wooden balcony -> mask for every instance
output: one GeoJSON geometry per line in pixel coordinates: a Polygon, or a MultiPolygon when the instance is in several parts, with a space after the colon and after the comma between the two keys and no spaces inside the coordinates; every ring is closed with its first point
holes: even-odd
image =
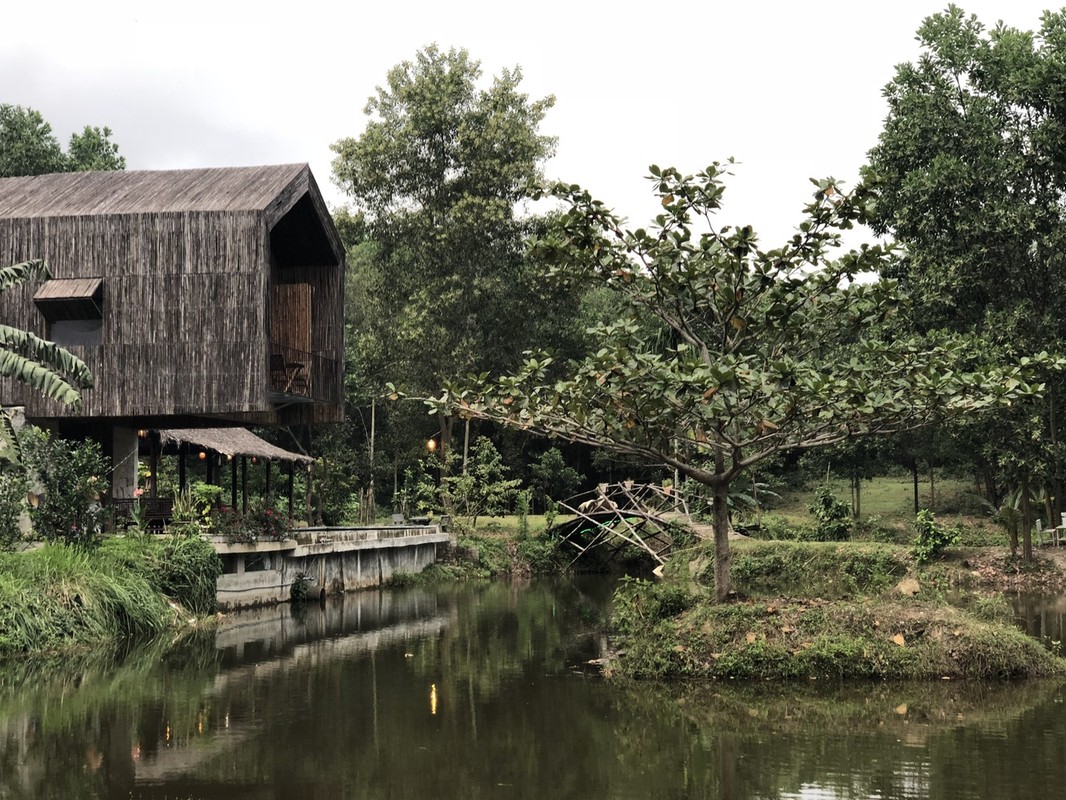
{"type": "Polygon", "coordinates": [[[305,403],[335,403],[341,401],[340,372],[338,360],[319,353],[313,353],[277,344],[272,342],[269,365],[271,402],[278,406],[305,403]]]}

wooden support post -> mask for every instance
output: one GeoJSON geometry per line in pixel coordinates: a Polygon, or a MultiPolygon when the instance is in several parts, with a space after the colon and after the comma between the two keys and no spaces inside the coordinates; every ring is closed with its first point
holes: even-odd
{"type": "Polygon", "coordinates": [[[242,514],[248,514],[248,485],[247,462],[247,457],[243,455],[241,457],[241,484],[242,506],[242,514]]]}
{"type": "Polygon", "coordinates": [[[271,499],[272,495],[272,462],[270,459],[266,459],[265,466],[265,493],[268,503],[271,499]]]}
{"type": "Polygon", "coordinates": [[[158,479],[159,457],[159,443],[158,434],[150,434],[150,460],[151,480],[150,495],[153,499],[158,497],[158,479]]]}
{"type": "Polygon", "coordinates": [[[187,481],[186,468],[186,460],[185,445],[179,445],[178,463],[179,473],[179,492],[183,492],[185,490],[187,481]]]}
{"type": "Polygon", "coordinates": [[[295,517],[294,512],[294,479],[295,463],[290,461],[288,467],[289,467],[288,474],[288,496],[289,514],[290,526],[295,517]]]}
{"type": "Polygon", "coordinates": [[[235,510],[237,508],[238,498],[237,469],[237,461],[230,456],[229,458],[231,469],[231,502],[230,506],[235,510]]]}

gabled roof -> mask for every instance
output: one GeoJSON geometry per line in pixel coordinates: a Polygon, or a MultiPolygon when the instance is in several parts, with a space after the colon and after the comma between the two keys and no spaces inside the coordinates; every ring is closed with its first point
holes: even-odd
{"type": "Polygon", "coordinates": [[[0,220],[132,216],[148,214],[261,212],[268,228],[272,230],[295,209],[295,214],[285,224],[300,229],[299,239],[326,239],[314,252],[320,260],[326,251],[334,264],[343,261],[344,249],[308,164],[279,165],[171,170],[62,173],[23,177],[0,178],[0,220]]]}
{"type": "Polygon", "coordinates": [[[18,219],[48,217],[211,211],[251,211],[264,210],[309,168],[306,164],[171,170],[62,173],[0,179],[0,218],[18,219]]]}

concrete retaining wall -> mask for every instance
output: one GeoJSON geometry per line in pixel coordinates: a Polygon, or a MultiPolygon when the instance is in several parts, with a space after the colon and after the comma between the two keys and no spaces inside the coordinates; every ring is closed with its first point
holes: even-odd
{"type": "Polygon", "coordinates": [[[308,580],[310,596],[317,597],[380,585],[397,573],[417,573],[436,560],[437,545],[449,541],[449,536],[434,525],[417,528],[339,529],[319,529],[299,532],[298,539],[250,544],[228,544],[223,541],[213,542],[224,563],[226,571],[219,579],[217,597],[219,608],[224,610],[289,601],[292,584],[301,579],[308,580]]]}

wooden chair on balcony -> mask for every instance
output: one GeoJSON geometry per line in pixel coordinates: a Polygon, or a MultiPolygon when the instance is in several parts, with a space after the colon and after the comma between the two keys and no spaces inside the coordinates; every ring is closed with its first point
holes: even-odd
{"type": "Polygon", "coordinates": [[[283,391],[287,381],[287,372],[284,357],[278,353],[270,354],[270,368],[271,384],[272,388],[278,391],[283,391]]]}
{"type": "Polygon", "coordinates": [[[304,362],[298,361],[287,362],[282,354],[276,353],[270,356],[271,385],[275,390],[289,394],[308,395],[308,383],[307,366],[304,362]]]}

